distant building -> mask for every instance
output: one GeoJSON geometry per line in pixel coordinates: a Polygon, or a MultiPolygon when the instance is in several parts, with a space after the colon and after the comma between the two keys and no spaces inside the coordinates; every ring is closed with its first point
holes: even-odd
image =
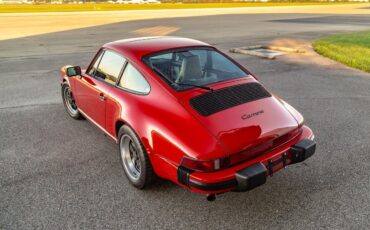
{"type": "Polygon", "coordinates": [[[32,4],[33,2],[33,0],[0,0],[0,4],[32,4]]]}

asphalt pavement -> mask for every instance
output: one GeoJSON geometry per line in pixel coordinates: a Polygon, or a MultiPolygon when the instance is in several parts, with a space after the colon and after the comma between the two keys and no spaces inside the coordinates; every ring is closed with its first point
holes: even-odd
{"type": "Polygon", "coordinates": [[[349,68],[317,55],[310,50],[310,41],[323,35],[369,29],[370,15],[292,14],[229,14],[223,15],[129,21],[0,41],[0,229],[234,229],[370,229],[370,74],[349,68]],[[304,163],[291,166],[269,178],[265,185],[246,193],[229,193],[218,196],[216,202],[207,202],[204,196],[187,191],[168,181],[159,181],[147,190],[141,191],[130,186],[120,165],[117,146],[86,120],[78,121],[69,118],[62,105],[58,75],[60,67],[66,64],[87,66],[97,49],[106,42],[124,38],[155,34],[157,30],[140,30],[160,26],[159,32],[171,35],[195,38],[212,44],[226,52],[231,48],[250,45],[269,44],[302,47],[309,51],[305,54],[291,54],[270,60],[239,54],[229,54],[254,73],[267,88],[287,101],[303,114],[307,124],[314,130],[318,144],[316,154],[304,163]]]}

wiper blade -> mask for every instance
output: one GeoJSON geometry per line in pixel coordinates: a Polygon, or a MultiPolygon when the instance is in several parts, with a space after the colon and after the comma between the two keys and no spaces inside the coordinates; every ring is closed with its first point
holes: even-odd
{"type": "Polygon", "coordinates": [[[156,67],[152,65],[151,64],[152,69],[158,74],[160,75],[173,85],[177,85],[190,86],[203,89],[207,90],[211,92],[215,91],[214,90],[213,88],[205,86],[202,86],[194,84],[189,84],[185,83],[175,82],[169,78],[160,70],[156,67]]]}
{"type": "Polygon", "coordinates": [[[179,85],[190,86],[203,89],[208,90],[208,91],[213,92],[214,90],[214,89],[210,87],[197,85],[196,84],[192,84],[182,83],[174,82],[171,84],[175,85],[179,85]]]}

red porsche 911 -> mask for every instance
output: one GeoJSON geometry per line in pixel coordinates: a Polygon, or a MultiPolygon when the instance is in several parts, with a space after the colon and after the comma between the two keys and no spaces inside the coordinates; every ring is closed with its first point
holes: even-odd
{"type": "Polygon", "coordinates": [[[304,125],[304,120],[301,114],[283,100],[269,92],[249,71],[225,54],[208,44],[190,39],[174,37],[147,37],[115,41],[104,44],[85,71],[78,66],[64,66],[61,70],[61,85],[63,101],[67,112],[73,118],[78,119],[83,117],[89,120],[118,144],[121,162],[128,180],[137,188],[143,189],[157,176],[167,179],[193,191],[208,195],[209,200],[215,199],[215,195],[229,191],[247,191],[265,183],[267,177],[288,165],[304,161],[314,154],[316,146],[313,133],[310,128],[304,125]]]}

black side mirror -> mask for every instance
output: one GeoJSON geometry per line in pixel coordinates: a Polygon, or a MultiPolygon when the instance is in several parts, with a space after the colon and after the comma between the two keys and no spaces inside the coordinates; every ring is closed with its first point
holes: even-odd
{"type": "Polygon", "coordinates": [[[81,75],[81,67],[79,66],[74,66],[70,67],[67,67],[66,70],[66,75],[69,77],[78,76],[76,75],[81,75]]]}

